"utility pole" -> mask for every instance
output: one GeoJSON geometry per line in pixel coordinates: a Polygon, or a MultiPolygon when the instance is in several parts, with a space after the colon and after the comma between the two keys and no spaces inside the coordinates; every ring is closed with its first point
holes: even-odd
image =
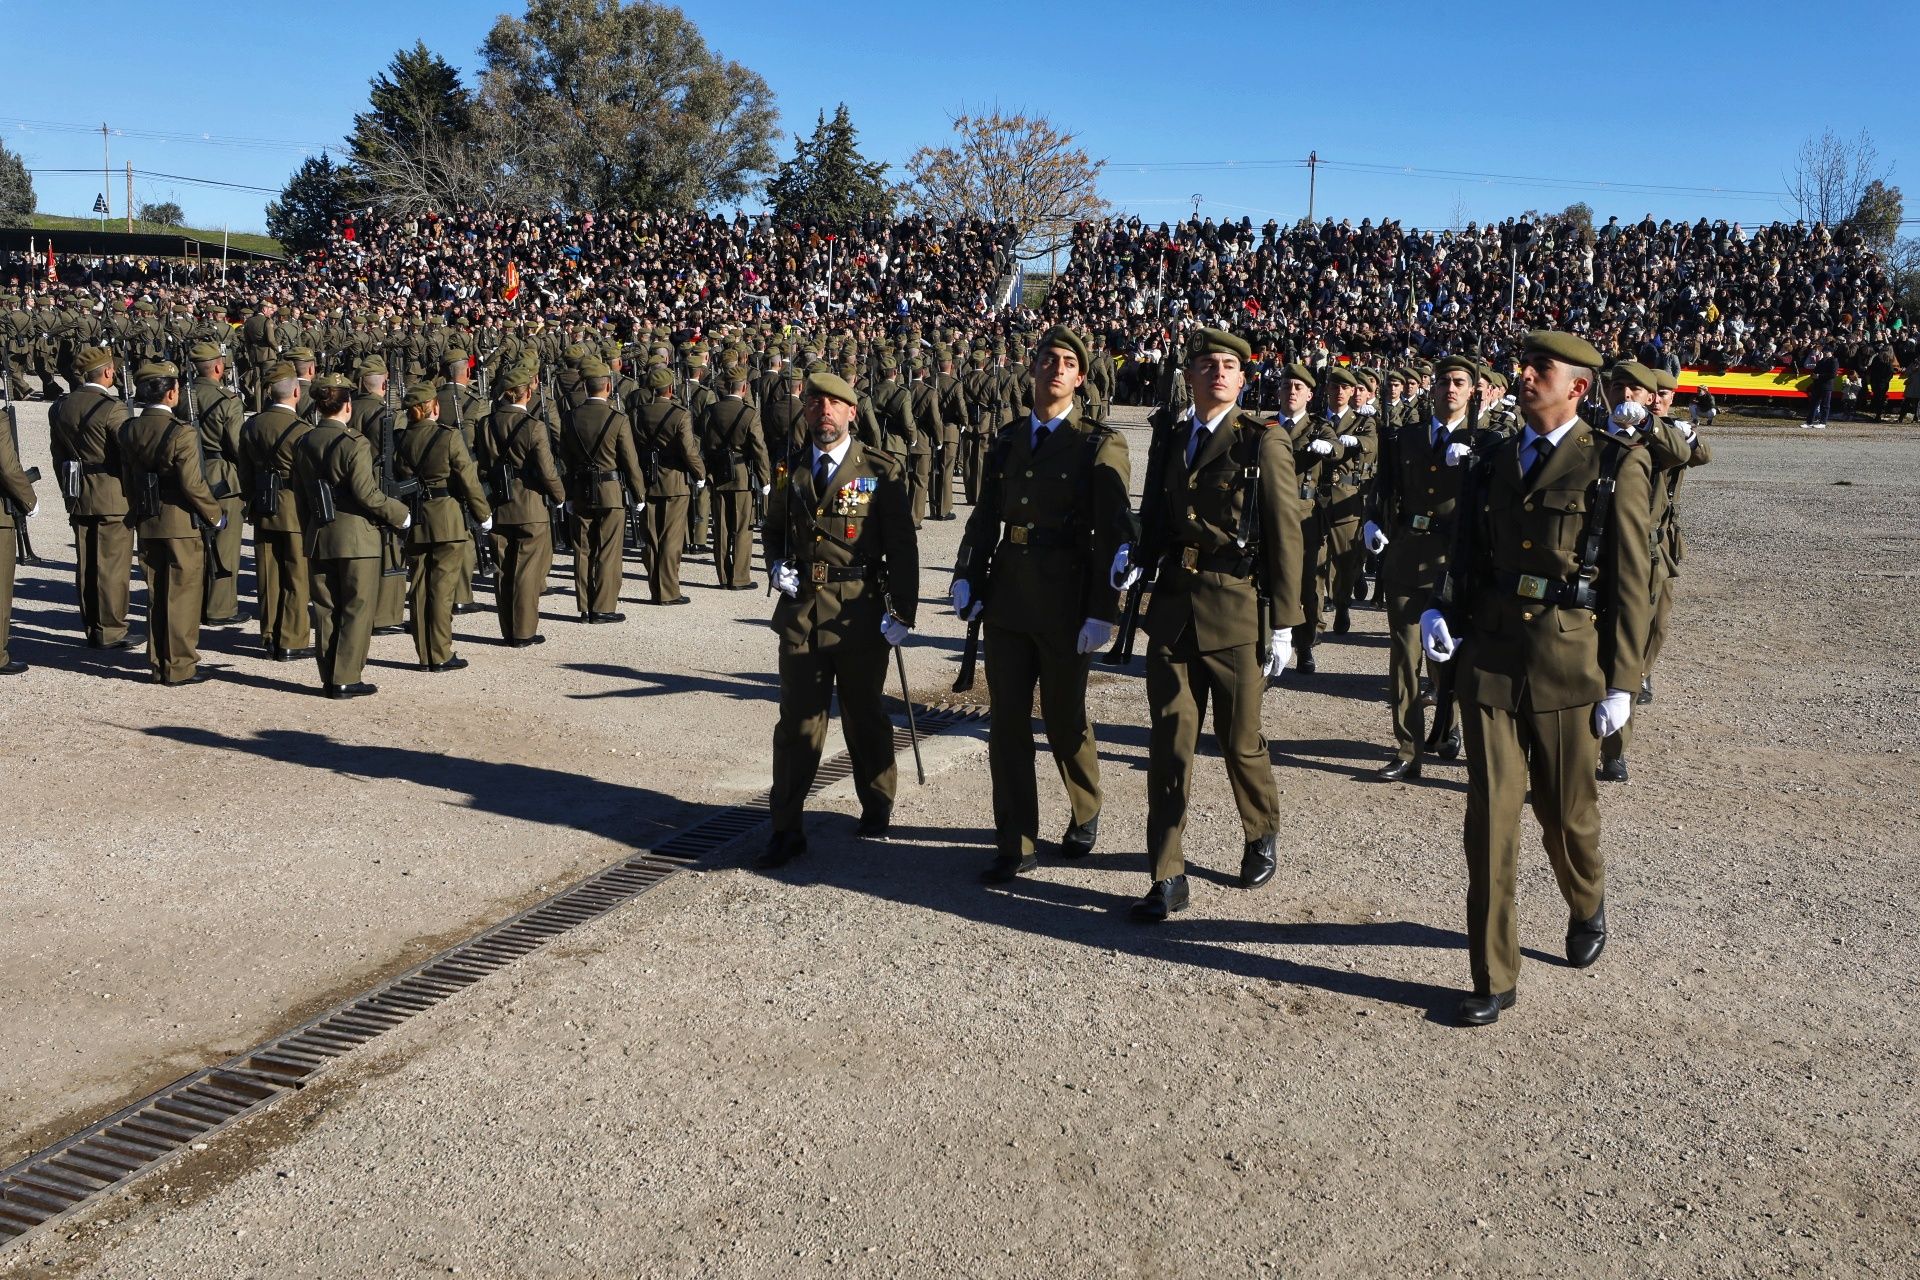
{"type": "Polygon", "coordinates": [[[133,167],[130,160],[126,164],[126,205],[125,210],[126,226],[129,233],[133,233],[133,167]]]}
{"type": "Polygon", "coordinates": [[[1309,194],[1309,206],[1307,220],[1310,225],[1314,219],[1317,172],[1317,150],[1310,152],[1308,163],[1310,179],[1309,194]]]}
{"type": "Polygon", "coordinates": [[[1193,193],[1190,197],[1193,207],[1193,211],[1192,218],[1193,222],[1198,223],[1200,207],[1203,199],[1202,193],[1193,193]]]}
{"type": "MultiPolygon", "coordinates": [[[[107,124],[103,122],[101,129],[103,140],[103,175],[102,198],[106,199],[104,193],[111,189],[110,176],[109,134],[107,124]]],[[[104,231],[106,217],[110,217],[110,207],[102,211],[102,230],[104,231]]]]}

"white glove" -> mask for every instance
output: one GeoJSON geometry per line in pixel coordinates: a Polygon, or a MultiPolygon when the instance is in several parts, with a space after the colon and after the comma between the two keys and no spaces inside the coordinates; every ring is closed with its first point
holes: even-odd
{"type": "Polygon", "coordinates": [[[1083,623],[1076,640],[1076,653],[1084,655],[1104,650],[1111,643],[1115,630],[1114,624],[1091,618],[1087,618],[1083,623]]]}
{"type": "Polygon", "coordinates": [[[768,496],[771,491],[771,484],[763,484],[761,487],[761,492],[763,497],[768,496]]]}
{"type": "Polygon", "coordinates": [[[1640,426],[1647,418],[1647,410],[1640,404],[1630,401],[1624,401],[1611,410],[1610,419],[1613,425],[1625,433],[1630,434],[1640,426]]]}
{"type": "Polygon", "coordinates": [[[490,515],[479,523],[480,530],[484,533],[490,533],[494,526],[494,518],[490,515]]]}
{"type": "Polygon", "coordinates": [[[26,514],[28,518],[32,518],[37,517],[40,511],[40,504],[36,501],[35,505],[26,514]]]}
{"type": "Polygon", "coordinates": [[[1291,628],[1273,629],[1270,635],[1270,654],[1263,673],[1268,677],[1278,677],[1286,668],[1292,658],[1291,628]]]}
{"type": "Polygon", "coordinates": [[[644,511],[646,506],[644,498],[636,497],[630,509],[636,514],[644,511]]]}
{"type": "Polygon", "coordinates": [[[1594,708],[1594,728],[1597,736],[1603,738],[1616,734],[1628,723],[1633,707],[1633,695],[1628,692],[1609,688],[1606,695],[1594,708]]]}
{"type": "Polygon", "coordinates": [[[890,646],[897,647],[904,643],[912,630],[909,626],[889,612],[882,615],[880,626],[881,633],[890,646]]]}
{"type": "Polygon", "coordinates": [[[1355,449],[1359,447],[1359,438],[1351,434],[1343,434],[1338,437],[1338,441],[1345,449],[1355,449]]]}
{"type": "MultiPolygon", "coordinates": [[[[399,531],[405,531],[409,529],[412,523],[410,513],[404,515],[401,523],[398,527],[399,531]]],[[[223,527],[225,522],[223,516],[222,525],[223,527]]]]}
{"type": "Polygon", "coordinates": [[[1369,403],[1360,407],[1355,410],[1356,414],[1363,416],[1373,416],[1377,414],[1378,410],[1376,403],[1369,403]]]}
{"type": "Polygon", "coordinates": [[[1363,527],[1363,540],[1368,551],[1373,554],[1377,554],[1386,548],[1389,542],[1388,538],[1375,522],[1368,520],[1363,527]]]}
{"type": "Polygon", "coordinates": [[[1322,456],[1329,456],[1335,451],[1332,443],[1323,439],[1314,439],[1307,447],[1309,452],[1322,456]]]}
{"type": "Polygon", "coordinates": [[[1451,633],[1445,618],[1438,610],[1428,609],[1422,614],[1420,626],[1422,648],[1426,657],[1433,662],[1442,663],[1451,660],[1457,648],[1457,642],[1451,633]]]}
{"type": "Polygon", "coordinates": [[[1444,459],[1446,466],[1457,466],[1472,455],[1472,448],[1464,442],[1453,442],[1448,445],[1444,459]]]}
{"type": "Polygon", "coordinates": [[[1110,569],[1110,586],[1117,591],[1129,590],[1142,576],[1142,571],[1131,563],[1131,543],[1123,543],[1118,550],[1110,569]]]}
{"type": "Polygon", "coordinates": [[[703,477],[695,480],[693,489],[697,492],[704,490],[707,482],[703,477]]]}
{"type": "Polygon", "coordinates": [[[560,510],[563,515],[572,515],[572,504],[570,500],[560,503],[560,510]]]}
{"type": "Polygon", "coordinates": [[[781,561],[773,569],[772,584],[777,591],[790,598],[797,598],[800,584],[797,568],[792,561],[781,561]]]}
{"type": "Polygon", "coordinates": [[[951,588],[951,599],[954,612],[963,621],[971,621],[980,614],[984,607],[984,602],[977,602],[973,600],[970,583],[965,578],[955,578],[951,588]]]}

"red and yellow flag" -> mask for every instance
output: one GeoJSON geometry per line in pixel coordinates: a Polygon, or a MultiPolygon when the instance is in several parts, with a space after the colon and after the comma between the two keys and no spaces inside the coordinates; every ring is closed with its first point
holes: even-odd
{"type": "Polygon", "coordinates": [[[520,280],[516,264],[510,260],[507,265],[505,276],[505,287],[503,293],[504,298],[509,301],[515,300],[520,290],[520,280]]]}

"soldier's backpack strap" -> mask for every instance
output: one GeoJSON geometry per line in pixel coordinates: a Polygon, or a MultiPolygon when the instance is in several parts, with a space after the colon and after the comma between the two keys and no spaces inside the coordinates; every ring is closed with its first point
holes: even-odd
{"type": "Polygon", "coordinates": [[[1616,492],[1618,474],[1631,447],[1602,432],[1601,473],[1590,490],[1589,507],[1579,546],[1579,566],[1577,572],[1577,606],[1596,610],[1599,604],[1592,585],[1598,574],[1616,492]]]}
{"type": "Polygon", "coordinates": [[[1236,443],[1251,441],[1251,457],[1239,466],[1242,491],[1241,517],[1235,540],[1236,546],[1244,551],[1250,548],[1259,530],[1259,502],[1261,470],[1259,456],[1261,439],[1271,424],[1250,414],[1243,414],[1236,426],[1236,443]]]}

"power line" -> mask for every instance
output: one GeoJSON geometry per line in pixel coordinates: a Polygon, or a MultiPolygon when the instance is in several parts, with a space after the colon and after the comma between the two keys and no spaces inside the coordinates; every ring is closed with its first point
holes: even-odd
{"type": "MultiPolygon", "coordinates": [[[[132,128],[109,128],[111,136],[146,141],[171,142],[245,149],[292,151],[311,153],[332,149],[336,144],[309,143],[292,140],[219,135],[208,132],[195,133],[132,128]]],[[[100,124],[87,125],[71,122],[49,121],[9,117],[0,122],[7,127],[30,132],[96,134],[100,132],[100,124]]]]}
{"type": "MultiPolygon", "coordinates": [[[[133,172],[136,177],[165,180],[205,187],[279,195],[281,189],[135,168],[133,172]]],[[[101,176],[101,170],[94,168],[35,168],[28,171],[31,175],[85,175],[91,178],[101,176]]]]}

